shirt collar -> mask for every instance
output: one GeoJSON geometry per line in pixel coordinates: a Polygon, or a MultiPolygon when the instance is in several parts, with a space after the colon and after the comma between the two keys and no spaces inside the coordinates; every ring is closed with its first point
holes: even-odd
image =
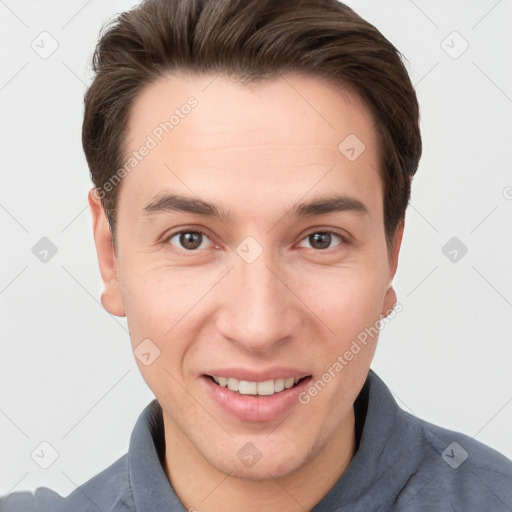
{"type": "Polygon", "coordinates": [[[128,455],[129,477],[136,511],[144,512],[152,510],[163,512],[183,512],[185,509],[173,490],[162,465],[165,455],[165,443],[163,419],[161,407],[156,398],[144,409],[137,421],[131,436],[128,455]]]}
{"type": "Polygon", "coordinates": [[[366,398],[369,403],[358,449],[347,470],[320,503],[311,512],[343,512],[388,510],[407,481],[420,465],[422,452],[419,446],[422,441],[422,432],[420,424],[411,420],[411,416],[399,408],[390,391],[384,383],[371,369],[356,402],[366,398]]]}
{"type": "MultiPolygon", "coordinates": [[[[366,381],[355,402],[357,429],[361,432],[358,449],[346,472],[312,512],[321,512],[367,510],[386,510],[420,462],[420,455],[417,444],[421,437],[419,425],[407,418],[407,414],[399,408],[387,387],[371,369],[366,381]]],[[[162,512],[186,512],[168,480],[162,465],[165,457],[165,439],[161,406],[155,398],[142,412],[133,430],[128,453],[130,482],[136,511],[158,510],[162,512]]]]}

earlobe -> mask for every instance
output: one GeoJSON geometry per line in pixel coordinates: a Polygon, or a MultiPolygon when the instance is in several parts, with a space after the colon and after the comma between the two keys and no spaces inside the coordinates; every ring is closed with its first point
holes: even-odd
{"type": "Polygon", "coordinates": [[[381,312],[381,319],[387,317],[393,310],[397,302],[397,296],[395,291],[392,285],[390,285],[386,292],[382,311],[381,312]]]}
{"type": "Polygon", "coordinates": [[[101,296],[101,300],[102,304],[107,311],[113,315],[121,317],[125,316],[125,312],[119,285],[117,273],[117,260],[112,241],[112,236],[104,210],[95,188],[89,190],[88,200],[92,216],[94,241],[96,246],[99,267],[104,286],[104,290],[101,296]]]}

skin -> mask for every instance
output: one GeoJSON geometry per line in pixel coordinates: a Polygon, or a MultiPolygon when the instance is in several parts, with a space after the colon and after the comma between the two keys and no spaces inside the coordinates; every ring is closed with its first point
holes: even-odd
{"type": "Polygon", "coordinates": [[[390,312],[396,301],[393,284],[404,225],[398,227],[392,248],[386,247],[383,211],[383,187],[379,172],[378,140],[371,113],[355,94],[312,76],[290,74],[247,87],[222,76],[181,74],[162,78],[146,87],[136,98],[129,117],[126,151],[136,150],[158,124],[193,95],[199,103],[123,180],[118,201],[116,252],[100,202],[91,190],[89,197],[101,275],[104,282],[103,305],[112,315],[127,316],[133,349],[148,337],[161,352],[149,367],[136,360],[143,377],[163,408],[166,445],[165,472],[185,507],[201,511],[300,511],[313,509],[346,470],[355,450],[353,403],[366,378],[377,343],[377,335],[306,405],[297,403],[288,414],[274,421],[247,422],[225,413],[204,390],[203,374],[213,368],[238,366],[261,369],[276,365],[304,369],[317,380],[349,347],[358,334],[390,312]],[[193,213],[174,211],[146,214],[143,208],[165,190],[219,204],[232,217],[225,221],[193,213]],[[335,192],[352,196],[366,205],[368,214],[347,211],[302,218],[287,214],[296,204],[335,192]],[[248,236],[254,237],[264,252],[250,265],[235,252],[238,246],[248,236]],[[366,146],[362,154],[351,162],[337,147],[349,134],[355,134],[366,146]],[[201,247],[188,252],[174,233],[187,230],[204,232],[201,247]],[[261,452],[261,459],[249,469],[237,456],[238,450],[250,441],[261,452]],[[343,236],[345,241],[333,235],[328,249],[320,248],[309,235],[327,230],[343,236]]]}

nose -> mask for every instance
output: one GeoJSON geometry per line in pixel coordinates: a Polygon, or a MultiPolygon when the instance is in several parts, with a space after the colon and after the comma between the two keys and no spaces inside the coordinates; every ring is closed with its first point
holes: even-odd
{"type": "Polygon", "coordinates": [[[271,348],[278,343],[283,342],[296,336],[300,328],[301,321],[300,302],[294,294],[287,283],[290,279],[279,265],[273,259],[269,252],[264,251],[253,263],[248,263],[235,254],[234,266],[219,292],[222,297],[222,306],[218,312],[217,321],[217,331],[227,339],[250,351],[258,351],[263,352],[271,348]]]}

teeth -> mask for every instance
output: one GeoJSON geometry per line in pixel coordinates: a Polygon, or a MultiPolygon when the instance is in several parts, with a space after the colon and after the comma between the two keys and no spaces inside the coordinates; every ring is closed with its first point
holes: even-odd
{"type": "Polygon", "coordinates": [[[255,382],[250,382],[241,380],[239,384],[238,391],[241,394],[247,395],[249,394],[253,395],[257,394],[257,390],[258,384],[255,382]]]}
{"type": "Polygon", "coordinates": [[[274,383],[275,392],[279,392],[284,390],[285,386],[285,379],[280,378],[275,380],[274,383]]]}
{"type": "Polygon", "coordinates": [[[268,381],[259,382],[257,385],[257,394],[260,395],[273,395],[275,392],[275,385],[273,380],[266,380],[268,381]]]}
{"type": "Polygon", "coordinates": [[[290,388],[297,384],[300,379],[298,378],[280,378],[273,380],[269,380],[261,382],[255,382],[240,380],[233,378],[231,378],[212,376],[213,380],[222,387],[226,387],[232,391],[238,392],[244,395],[252,395],[269,396],[290,388]]]}
{"type": "Polygon", "coordinates": [[[238,379],[232,378],[228,378],[227,381],[227,387],[232,391],[238,391],[240,382],[238,379]]]}

